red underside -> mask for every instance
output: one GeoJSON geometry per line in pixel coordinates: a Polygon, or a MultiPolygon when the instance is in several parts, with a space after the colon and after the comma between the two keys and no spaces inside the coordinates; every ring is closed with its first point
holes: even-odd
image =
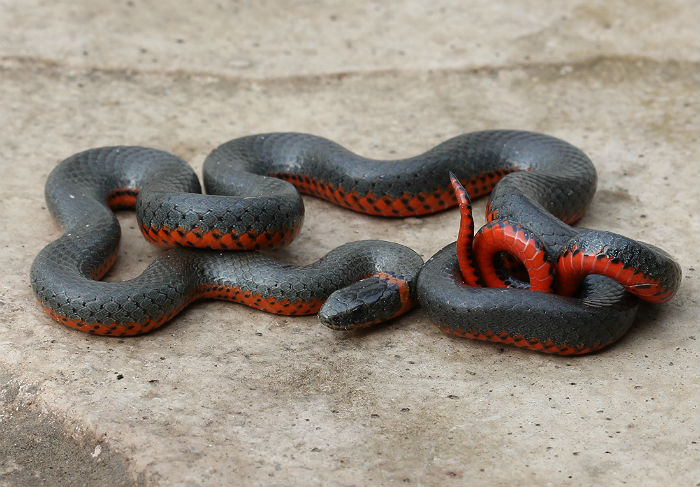
{"type": "Polygon", "coordinates": [[[515,336],[511,336],[504,332],[498,334],[488,331],[484,333],[473,330],[471,332],[444,327],[436,324],[443,332],[456,336],[511,345],[544,353],[562,355],[581,355],[594,352],[603,348],[610,344],[597,344],[590,347],[566,345],[558,345],[550,340],[542,342],[536,338],[525,339],[522,335],[515,336]]]}
{"type": "Polygon", "coordinates": [[[114,210],[131,209],[135,206],[139,191],[138,189],[124,188],[118,188],[109,193],[107,197],[107,203],[110,208],[114,210]]]}
{"type": "MultiPolygon", "coordinates": [[[[646,276],[632,267],[626,267],[620,262],[615,262],[608,256],[601,257],[597,254],[585,254],[581,252],[576,253],[576,247],[571,250],[562,254],[557,264],[558,282],[557,293],[567,296],[573,296],[579,288],[582,278],[589,274],[597,274],[609,277],[623,284],[629,292],[651,303],[664,303],[673,297],[673,292],[661,286],[659,282],[646,276]]],[[[599,253],[603,252],[602,248],[599,253]]]]}
{"type": "MultiPolygon", "coordinates": [[[[456,205],[457,201],[450,187],[440,188],[431,193],[423,192],[416,195],[405,193],[397,198],[393,199],[385,195],[376,195],[369,193],[362,195],[353,190],[346,190],[341,187],[307,176],[300,176],[285,174],[276,174],[272,176],[286,180],[295,185],[300,192],[321,198],[346,208],[362,213],[373,215],[391,217],[402,217],[428,215],[456,205]]],[[[480,175],[464,182],[470,195],[475,198],[490,193],[496,184],[508,171],[498,171],[480,175]]]]}
{"type": "Polygon", "coordinates": [[[506,284],[498,275],[494,266],[494,260],[496,253],[503,251],[507,252],[524,265],[528,273],[530,286],[530,290],[550,293],[554,291],[554,274],[551,264],[547,261],[545,252],[537,246],[536,242],[529,232],[519,226],[504,221],[494,226],[484,227],[476,236],[474,242],[474,252],[476,256],[477,265],[487,286],[505,288],[506,284]]]}
{"type": "Polygon", "coordinates": [[[452,189],[458,202],[461,216],[457,244],[457,254],[460,271],[465,282],[469,285],[481,286],[479,276],[488,287],[506,288],[506,284],[498,275],[494,266],[494,258],[497,252],[506,251],[524,265],[528,272],[531,291],[553,292],[554,279],[552,266],[547,262],[545,252],[538,247],[534,238],[524,228],[504,221],[496,225],[483,227],[475,237],[469,193],[455,177],[451,178],[452,189]]]}
{"type": "MultiPolygon", "coordinates": [[[[506,251],[522,263],[528,271],[531,290],[553,292],[554,274],[552,267],[546,260],[544,251],[538,248],[534,240],[525,229],[504,221],[493,227],[484,227],[474,238],[473,231],[473,222],[468,195],[458,182],[453,179],[452,184],[453,190],[460,205],[461,219],[457,245],[458,257],[461,274],[468,285],[478,285],[478,274],[489,287],[507,287],[496,272],[493,263],[495,254],[500,251],[506,251]]],[[[566,296],[573,296],[579,288],[582,280],[586,275],[597,274],[609,277],[623,284],[628,291],[649,302],[662,304],[673,297],[673,292],[663,287],[658,280],[650,278],[631,267],[627,267],[603,254],[604,249],[600,249],[597,253],[585,254],[574,248],[560,256],[556,265],[557,293],[566,296]]],[[[569,215],[563,218],[567,223],[577,220],[581,214],[569,215]]],[[[496,212],[489,210],[488,218],[491,222],[497,217],[496,212]]]]}
{"type": "Polygon", "coordinates": [[[148,241],[159,247],[171,247],[176,245],[185,247],[204,248],[218,250],[243,250],[276,249],[288,245],[298,235],[300,228],[296,227],[280,232],[268,232],[258,233],[252,230],[242,234],[222,233],[218,229],[208,232],[204,232],[199,228],[189,229],[178,228],[172,229],[165,227],[157,228],[140,226],[141,232],[148,241]]]}

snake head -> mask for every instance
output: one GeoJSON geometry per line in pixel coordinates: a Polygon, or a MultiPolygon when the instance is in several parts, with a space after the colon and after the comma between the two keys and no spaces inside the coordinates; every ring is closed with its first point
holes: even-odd
{"type": "Polygon", "coordinates": [[[415,301],[411,298],[408,282],[388,274],[380,273],[353,283],[332,293],[321,308],[318,314],[320,321],[330,328],[338,330],[348,330],[368,326],[388,320],[406,312],[413,307],[415,301]]]}

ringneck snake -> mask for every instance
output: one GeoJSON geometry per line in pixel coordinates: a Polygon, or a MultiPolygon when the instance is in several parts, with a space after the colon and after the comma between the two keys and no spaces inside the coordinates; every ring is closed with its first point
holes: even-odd
{"type": "Polygon", "coordinates": [[[318,314],[321,321],[331,328],[347,330],[383,322],[408,311],[418,302],[440,329],[455,335],[500,342],[549,353],[580,354],[596,351],[620,338],[630,328],[637,306],[636,296],[659,303],[671,298],[680,284],[680,268],[670,256],[656,247],[607,232],[593,231],[568,226],[581,217],[597,186],[594,165],[581,150],[557,138],[532,132],[495,130],[459,135],[414,158],[383,162],[361,157],[329,140],[308,134],[276,133],[247,136],[222,144],[206,158],[203,169],[205,195],[190,165],[170,153],[148,148],[127,146],[94,148],[71,156],[52,170],[44,190],[49,209],[64,233],[38,253],[30,271],[32,287],[43,308],[58,322],[89,333],[116,336],[143,334],[164,324],[190,303],[202,297],[229,300],[274,313],[289,315],[318,314]],[[384,241],[355,241],[334,249],[314,264],[299,266],[286,265],[257,250],[280,248],[293,240],[302,225],[305,210],[299,192],[317,196],[349,209],[371,215],[399,217],[428,215],[459,204],[462,218],[457,242],[442,249],[424,265],[420,256],[406,246],[384,241]],[[113,209],[135,208],[140,231],[152,244],[173,248],[156,259],[139,277],[123,282],[99,282],[117,258],[120,230],[113,209]],[[474,237],[469,199],[489,194],[486,226],[474,237]]]}

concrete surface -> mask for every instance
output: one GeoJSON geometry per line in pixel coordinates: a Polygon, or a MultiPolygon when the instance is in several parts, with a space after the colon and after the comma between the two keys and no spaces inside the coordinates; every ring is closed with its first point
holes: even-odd
{"type": "MultiPolygon", "coordinates": [[[[697,1],[548,1],[322,2],[177,2],[0,1],[0,164],[2,169],[0,237],[0,485],[171,485],[194,484],[271,485],[696,485],[700,482],[698,310],[700,259],[698,148],[700,60],[697,1]],[[283,318],[225,303],[202,301],[150,336],[124,340],[88,336],[55,324],[39,309],[28,284],[28,269],[37,251],[60,234],[43,204],[44,179],[57,162],[79,150],[107,144],[136,144],[163,148],[186,158],[199,171],[205,155],[219,143],[237,136],[272,130],[306,131],[331,138],[364,155],[387,158],[415,154],[455,134],[487,128],[521,128],[554,134],[582,147],[599,169],[599,190],[583,224],[659,244],[679,259],[685,276],[679,295],[664,307],[645,306],[634,328],[622,341],[600,354],[573,360],[444,336],[418,311],[372,332],[343,334],[321,327],[314,318],[283,318]]],[[[456,237],[456,210],[429,218],[388,221],[350,213],[307,197],[307,221],[299,238],[279,256],[290,262],[310,262],[344,241],[379,237],[406,243],[427,258],[456,237]],[[341,220],[348,230],[333,228],[341,220]]],[[[109,280],[137,275],[159,251],[142,241],[131,214],[125,213],[122,255],[109,280]]]]}

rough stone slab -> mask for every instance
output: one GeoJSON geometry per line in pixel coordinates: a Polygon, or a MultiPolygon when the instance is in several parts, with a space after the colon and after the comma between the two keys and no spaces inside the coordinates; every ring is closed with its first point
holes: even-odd
{"type": "Polygon", "coordinates": [[[636,2],[575,0],[552,4],[536,0],[503,3],[486,0],[413,2],[344,2],[335,0],[299,2],[291,5],[271,0],[252,2],[203,2],[195,6],[187,2],[83,1],[66,4],[31,0],[5,3],[0,21],[0,56],[87,68],[157,72],[194,72],[259,79],[359,72],[512,66],[537,63],[575,63],[588,58],[604,56],[640,56],[655,59],[698,60],[697,18],[700,13],[697,2],[682,0],[636,2]]]}

